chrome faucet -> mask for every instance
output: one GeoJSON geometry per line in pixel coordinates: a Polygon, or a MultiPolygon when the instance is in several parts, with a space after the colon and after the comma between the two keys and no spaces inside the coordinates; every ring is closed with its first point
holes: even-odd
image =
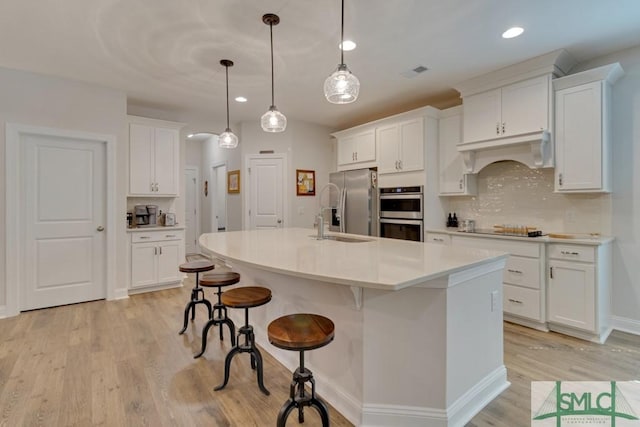
{"type": "Polygon", "coordinates": [[[324,211],[336,209],[337,210],[336,217],[340,220],[341,191],[339,187],[335,184],[330,182],[323,186],[319,193],[318,201],[319,207],[319,211],[316,217],[316,221],[318,229],[317,232],[317,239],[325,239],[324,230],[324,211]],[[338,193],[338,199],[337,206],[334,207],[330,206],[322,206],[322,196],[325,190],[332,187],[335,188],[338,193]]]}

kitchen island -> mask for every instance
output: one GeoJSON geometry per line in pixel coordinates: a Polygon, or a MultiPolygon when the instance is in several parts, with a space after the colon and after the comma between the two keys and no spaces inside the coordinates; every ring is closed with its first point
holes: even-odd
{"type": "MultiPolygon", "coordinates": [[[[317,392],[357,426],[461,426],[508,386],[503,360],[502,297],[502,274],[507,254],[486,250],[450,247],[416,242],[334,233],[332,239],[317,240],[312,229],[286,228],[203,234],[199,242],[205,252],[221,260],[242,275],[241,285],[257,285],[271,288],[274,298],[269,304],[251,311],[258,344],[291,370],[297,366],[297,355],[276,348],[268,343],[266,329],[269,322],[282,315],[297,312],[317,313],[331,318],[336,326],[334,343],[309,353],[307,363],[317,379],[317,392]]],[[[231,315],[236,323],[243,321],[232,309],[231,315]]]]}

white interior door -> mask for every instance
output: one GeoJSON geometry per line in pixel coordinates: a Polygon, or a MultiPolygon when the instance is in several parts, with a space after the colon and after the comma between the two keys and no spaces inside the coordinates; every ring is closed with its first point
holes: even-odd
{"type": "Polygon", "coordinates": [[[24,284],[20,290],[20,310],[26,310],[106,298],[105,275],[106,253],[105,223],[106,189],[106,148],[103,142],[45,135],[24,135],[21,146],[24,165],[22,178],[24,197],[22,231],[25,247],[23,269],[24,284]]]}
{"type": "Polygon", "coordinates": [[[186,195],[185,202],[185,249],[187,254],[200,252],[197,240],[199,236],[199,230],[198,193],[198,189],[199,185],[198,180],[198,170],[196,167],[190,166],[185,168],[185,191],[186,195]]]}
{"type": "Polygon", "coordinates": [[[272,228],[284,227],[284,196],[283,181],[285,173],[285,162],[283,157],[271,157],[267,158],[251,158],[249,162],[249,229],[272,228]]]}

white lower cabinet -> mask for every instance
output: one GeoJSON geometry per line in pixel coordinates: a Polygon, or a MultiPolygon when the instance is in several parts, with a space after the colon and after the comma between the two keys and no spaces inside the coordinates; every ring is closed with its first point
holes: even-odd
{"type": "Polygon", "coordinates": [[[180,230],[164,231],[132,232],[130,240],[130,289],[175,283],[182,280],[182,275],[177,268],[184,260],[184,232],[180,230]]]}
{"type": "Polygon", "coordinates": [[[453,235],[451,239],[453,245],[508,252],[510,256],[507,260],[503,275],[503,308],[505,320],[542,330],[546,330],[546,311],[544,277],[545,244],[515,240],[504,240],[491,238],[473,237],[453,235]]]}
{"type": "Polygon", "coordinates": [[[566,244],[551,244],[549,249],[548,306],[548,320],[550,329],[585,339],[601,343],[605,341],[611,330],[609,318],[610,314],[611,245],[607,244],[596,247],[566,244]]]}

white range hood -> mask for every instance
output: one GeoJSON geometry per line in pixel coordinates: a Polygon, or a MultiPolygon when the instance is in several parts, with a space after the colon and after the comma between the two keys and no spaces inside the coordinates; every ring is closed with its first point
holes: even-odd
{"type": "Polygon", "coordinates": [[[457,149],[463,156],[465,173],[477,173],[486,166],[494,162],[505,160],[513,160],[524,164],[533,169],[538,168],[553,167],[553,148],[549,131],[543,129],[542,131],[523,134],[511,137],[498,138],[485,141],[458,144],[457,149]]]}

